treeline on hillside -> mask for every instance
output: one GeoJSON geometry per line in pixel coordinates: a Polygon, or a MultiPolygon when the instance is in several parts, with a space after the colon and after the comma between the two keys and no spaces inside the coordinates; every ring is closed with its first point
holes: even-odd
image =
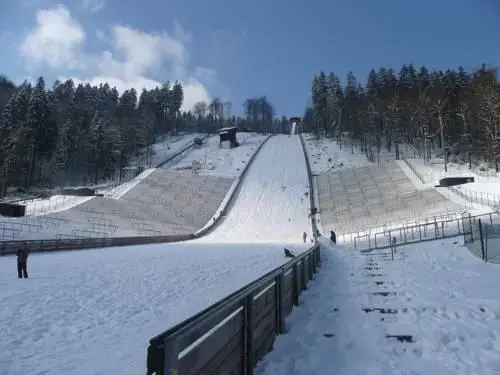
{"type": "Polygon", "coordinates": [[[339,79],[334,73],[326,74],[322,72],[314,77],[311,88],[312,98],[312,105],[307,108],[304,119],[306,128],[318,135],[335,136],[340,144],[344,134],[357,142],[371,160],[384,146],[389,151],[396,145],[401,142],[413,145],[427,158],[431,146],[445,144],[445,158],[450,154],[460,155],[470,163],[472,159],[488,161],[498,172],[500,152],[500,85],[497,80],[496,70],[488,69],[484,66],[472,72],[466,72],[462,67],[441,71],[430,71],[424,66],[417,71],[412,64],[402,66],[398,73],[390,68],[371,69],[365,85],[360,84],[352,72],[348,73],[346,84],[342,86],[339,79]]]}
{"type": "Polygon", "coordinates": [[[71,79],[64,82],[55,82],[52,88],[47,89],[43,77],[39,78],[35,86],[26,81],[18,87],[4,77],[0,77],[0,197],[4,195],[9,187],[51,187],[78,184],[96,183],[122,174],[132,160],[139,166],[151,166],[152,145],[168,135],[184,132],[196,132],[211,133],[224,126],[243,126],[259,131],[282,131],[282,122],[273,120],[274,108],[265,97],[248,99],[244,104],[246,119],[231,116],[229,103],[215,99],[210,103],[197,103],[192,112],[181,112],[184,94],[180,83],[166,83],[152,90],[143,90],[139,95],[135,89],[126,90],[120,95],[116,89],[107,84],[96,86],[88,84],[75,84],[71,79]]]}

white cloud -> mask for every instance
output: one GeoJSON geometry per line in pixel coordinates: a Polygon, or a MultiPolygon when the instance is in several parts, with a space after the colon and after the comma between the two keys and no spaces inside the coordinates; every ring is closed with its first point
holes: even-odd
{"type": "Polygon", "coordinates": [[[109,41],[109,48],[97,54],[86,53],[84,49],[85,31],[71,16],[67,9],[61,6],[48,10],[42,10],[37,13],[37,26],[27,34],[19,50],[20,54],[29,62],[36,63],[37,67],[45,65],[57,71],[58,78],[71,77],[77,82],[88,82],[95,84],[107,82],[112,86],[116,86],[120,92],[132,87],[140,92],[143,88],[150,89],[160,85],[162,81],[180,81],[184,88],[184,97],[183,110],[189,110],[198,100],[210,101],[210,96],[205,85],[216,85],[217,74],[213,69],[198,67],[191,74],[187,65],[189,60],[188,45],[192,38],[191,34],[183,29],[179,23],[174,21],[173,32],[147,33],[141,30],[122,25],[113,25],[108,32],[101,30],[95,31],[96,39],[109,41]],[[68,72],[79,68],[80,74],[68,72]]]}
{"type": "Polygon", "coordinates": [[[61,6],[48,10],[42,10],[37,12],[36,21],[36,26],[27,34],[19,48],[20,55],[26,59],[30,65],[37,66],[42,65],[46,65],[54,69],[83,67],[83,61],[79,60],[80,49],[85,39],[85,33],[83,29],[71,16],[68,10],[61,6]]]}
{"type": "Polygon", "coordinates": [[[99,11],[103,9],[105,5],[105,0],[82,0],[82,7],[86,10],[90,12],[95,12],[99,11]]]}

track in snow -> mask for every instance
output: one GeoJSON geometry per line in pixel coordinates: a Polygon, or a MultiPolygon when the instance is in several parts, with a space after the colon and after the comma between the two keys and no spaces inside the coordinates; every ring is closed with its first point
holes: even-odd
{"type": "Polygon", "coordinates": [[[308,198],[302,204],[300,198],[307,189],[307,175],[299,136],[275,136],[265,144],[250,167],[236,202],[222,225],[206,238],[192,242],[31,255],[29,263],[30,280],[16,280],[15,257],[2,257],[0,263],[0,374],[19,375],[45,374],[52,375],[68,373],[73,375],[124,374],[136,375],[145,372],[146,348],[150,338],[285,262],[282,250],[284,242],[295,251],[303,251],[311,245],[302,244],[302,232],[310,228],[308,218],[308,198]],[[259,244],[243,244],[242,238],[259,244]]]}

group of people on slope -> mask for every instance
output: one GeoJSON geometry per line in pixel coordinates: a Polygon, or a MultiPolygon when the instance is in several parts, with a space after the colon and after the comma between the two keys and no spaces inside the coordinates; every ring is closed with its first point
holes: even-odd
{"type": "MultiPolygon", "coordinates": [[[[336,235],[334,231],[332,229],[330,232],[330,239],[332,242],[332,243],[336,244],[336,235]]],[[[286,257],[290,257],[291,258],[295,257],[295,256],[289,249],[285,248],[284,249],[284,253],[286,257]]],[[[303,242],[306,243],[307,243],[307,234],[308,233],[304,232],[302,238],[303,236],[303,242]]],[[[316,234],[318,238],[321,235],[318,229],[316,234]]],[[[311,237],[311,242],[313,242],[313,240],[311,237]]]]}
{"type": "MultiPolygon", "coordinates": [[[[336,243],[336,235],[334,231],[332,229],[330,232],[330,239],[335,245],[336,243]]],[[[306,243],[307,243],[307,234],[308,233],[304,232],[302,238],[303,236],[303,242],[306,243]]],[[[318,229],[316,234],[318,238],[321,235],[318,229]]],[[[313,242],[313,240],[311,237],[311,242],[313,242]]]]}

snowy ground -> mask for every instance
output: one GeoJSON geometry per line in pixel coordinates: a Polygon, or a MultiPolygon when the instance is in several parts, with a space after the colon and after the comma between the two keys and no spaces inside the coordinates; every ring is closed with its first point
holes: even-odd
{"type": "Polygon", "coordinates": [[[332,247],[323,239],[323,265],[315,280],[301,298],[301,306],[295,308],[287,321],[289,332],[277,338],[274,350],[258,365],[256,374],[263,375],[293,374],[344,375],[463,375],[491,375],[500,373],[500,313],[498,265],[486,264],[474,257],[456,239],[399,247],[395,262],[379,256],[364,256],[342,246],[332,247]],[[385,335],[411,335],[414,342],[401,342],[385,335]],[[385,309],[385,311],[372,311],[362,309],[385,309]]]}
{"type": "Polygon", "coordinates": [[[226,147],[227,141],[222,149],[219,145],[219,136],[213,136],[205,139],[205,144],[200,148],[195,148],[172,168],[177,170],[182,169],[193,169],[193,162],[198,162],[200,167],[199,174],[210,175],[214,175],[226,177],[238,177],[243,170],[246,164],[260,144],[265,140],[266,136],[254,133],[237,133],[237,139],[240,144],[237,148],[230,149],[226,147]]]}
{"type": "Polygon", "coordinates": [[[365,166],[371,164],[367,159],[364,154],[360,154],[356,149],[353,154],[350,147],[343,146],[341,149],[334,139],[329,139],[325,138],[317,140],[313,135],[308,134],[305,135],[306,145],[306,149],[308,153],[313,174],[317,174],[330,171],[337,170],[344,168],[349,168],[365,166]]]}
{"type": "Polygon", "coordinates": [[[308,179],[304,156],[301,145],[300,139],[297,135],[290,138],[280,135],[272,138],[264,145],[262,151],[254,160],[242,184],[236,203],[231,209],[228,215],[217,230],[208,236],[198,241],[205,242],[232,242],[251,243],[288,242],[292,244],[302,240],[302,232],[307,232],[310,238],[311,232],[311,225],[308,217],[309,211],[309,198],[304,194],[308,193],[308,179]]]}
{"type": "Polygon", "coordinates": [[[423,180],[427,186],[432,186],[438,184],[440,179],[444,177],[465,176],[469,176],[474,177],[474,182],[451,188],[460,190],[469,200],[476,202],[483,202],[487,204],[490,202],[500,202],[500,177],[492,176],[483,176],[476,174],[473,170],[469,170],[466,165],[462,165],[450,163],[447,168],[447,172],[444,171],[444,165],[441,163],[425,163],[423,159],[407,159],[412,168],[423,180]]]}
{"type": "Polygon", "coordinates": [[[202,138],[206,134],[193,133],[167,138],[163,141],[157,143],[153,145],[153,152],[152,161],[151,165],[155,167],[174,155],[179,151],[193,143],[195,138],[202,138]]]}
{"type": "Polygon", "coordinates": [[[250,167],[236,202],[220,227],[208,237],[192,242],[45,254],[33,254],[29,261],[30,280],[16,280],[15,257],[0,257],[0,367],[2,375],[63,374],[81,375],[140,374],[145,372],[146,350],[149,339],[267,272],[286,262],[283,252],[284,245],[298,253],[307,249],[311,244],[302,244],[302,233],[310,228],[308,217],[308,200],[301,201],[301,197],[307,190],[307,179],[300,139],[296,136],[275,136],[265,144],[250,167]]]}

